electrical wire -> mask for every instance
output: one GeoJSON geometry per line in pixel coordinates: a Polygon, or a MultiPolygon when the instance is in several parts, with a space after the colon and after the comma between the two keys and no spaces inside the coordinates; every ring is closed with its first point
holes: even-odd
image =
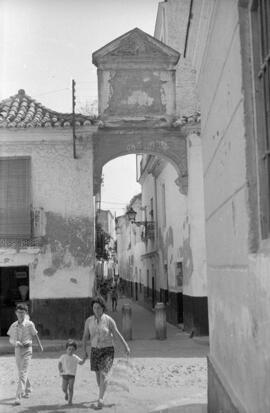
{"type": "Polygon", "coordinates": [[[101,199],[101,203],[113,204],[122,205],[127,205],[127,203],[120,202],[106,201],[102,201],[101,199]]]}
{"type": "Polygon", "coordinates": [[[70,90],[70,88],[64,88],[62,89],[49,91],[41,94],[35,95],[35,97],[44,96],[49,94],[61,92],[66,90],[70,90]]]}

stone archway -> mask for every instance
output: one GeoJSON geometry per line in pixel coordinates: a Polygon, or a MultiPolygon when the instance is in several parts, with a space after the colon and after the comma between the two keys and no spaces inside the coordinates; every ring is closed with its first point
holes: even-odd
{"type": "Polygon", "coordinates": [[[97,66],[98,80],[99,112],[100,118],[99,127],[93,138],[94,172],[94,194],[98,193],[100,188],[102,169],[105,164],[116,157],[133,153],[148,153],[159,156],[168,160],[173,164],[177,171],[179,179],[177,180],[182,194],[187,194],[188,181],[187,164],[186,132],[183,128],[175,127],[175,66],[180,58],[180,54],[156,39],[140,30],[135,28],[93,53],[93,63],[97,66]]]}
{"type": "Polygon", "coordinates": [[[102,169],[105,164],[118,157],[129,154],[151,154],[169,161],[176,169],[178,176],[176,182],[182,194],[186,195],[187,207],[186,219],[179,231],[183,231],[182,256],[186,285],[183,285],[183,315],[185,326],[196,331],[204,331],[208,329],[207,323],[201,322],[203,313],[207,317],[207,298],[205,294],[205,250],[204,227],[203,169],[201,159],[201,143],[198,136],[200,129],[199,119],[189,119],[184,123],[175,117],[176,101],[175,68],[180,57],[178,52],[140,30],[135,28],[93,53],[93,63],[97,66],[98,80],[99,114],[100,119],[97,132],[93,135],[93,162],[94,194],[98,195],[100,191],[102,169]]]}
{"type": "Polygon", "coordinates": [[[99,192],[100,181],[103,167],[106,163],[120,156],[131,154],[138,154],[147,153],[161,157],[171,162],[177,171],[179,179],[177,181],[181,192],[186,195],[188,186],[187,162],[186,149],[186,142],[185,135],[173,130],[151,130],[147,129],[143,130],[119,130],[103,129],[97,131],[93,138],[94,140],[94,194],[99,192]]]}

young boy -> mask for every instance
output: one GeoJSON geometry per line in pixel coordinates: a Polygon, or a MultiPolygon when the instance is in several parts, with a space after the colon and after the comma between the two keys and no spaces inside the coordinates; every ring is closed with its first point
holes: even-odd
{"type": "Polygon", "coordinates": [[[15,405],[20,405],[22,397],[28,398],[31,392],[31,386],[28,377],[28,373],[32,356],[32,340],[34,336],[41,351],[43,351],[43,348],[39,339],[37,331],[33,322],[29,320],[28,312],[28,308],[26,304],[22,303],[17,305],[15,313],[17,317],[17,322],[12,323],[7,333],[9,336],[9,342],[15,347],[15,355],[18,372],[18,388],[17,386],[15,405]]]}
{"type": "Polygon", "coordinates": [[[62,389],[65,394],[65,400],[67,400],[69,405],[72,405],[73,393],[75,377],[77,369],[78,364],[82,365],[85,361],[85,357],[83,360],[74,353],[77,348],[77,343],[73,340],[69,339],[66,344],[66,353],[61,356],[58,363],[58,368],[60,373],[62,377],[62,389]]]}

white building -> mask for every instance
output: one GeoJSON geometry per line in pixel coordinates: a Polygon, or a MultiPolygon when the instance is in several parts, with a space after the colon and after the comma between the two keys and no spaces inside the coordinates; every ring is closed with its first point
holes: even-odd
{"type": "Polygon", "coordinates": [[[94,278],[95,241],[94,226],[92,133],[98,128],[91,125],[90,119],[76,114],[76,158],[73,157],[72,115],[58,113],[44,107],[20,90],[17,94],[0,102],[0,292],[1,334],[5,334],[8,326],[14,317],[14,306],[18,301],[25,300],[30,304],[31,315],[38,326],[41,335],[54,338],[81,335],[85,313],[89,313],[90,299],[94,278]],[[24,293],[20,293],[23,285],[24,293]]]}

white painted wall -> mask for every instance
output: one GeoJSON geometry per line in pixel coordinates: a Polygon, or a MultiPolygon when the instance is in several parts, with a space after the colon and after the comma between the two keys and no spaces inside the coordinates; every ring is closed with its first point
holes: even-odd
{"type": "Polygon", "coordinates": [[[192,272],[190,277],[184,277],[184,287],[183,291],[185,295],[202,297],[207,296],[207,282],[206,259],[205,223],[204,190],[202,155],[202,144],[201,137],[194,134],[188,136],[187,143],[188,169],[188,188],[187,205],[188,213],[187,224],[184,229],[184,238],[186,239],[190,246],[192,257],[192,272]]]}
{"type": "MultiPolygon", "coordinates": [[[[210,357],[228,393],[243,406],[244,411],[263,413],[270,410],[270,399],[268,390],[269,372],[268,366],[270,347],[270,335],[268,324],[270,307],[269,302],[270,283],[269,278],[270,255],[269,240],[263,241],[257,253],[249,254],[249,229],[250,211],[253,206],[248,204],[246,146],[248,118],[252,117],[254,113],[245,113],[244,105],[241,39],[238,2],[233,0],[223,0],[215,3],[208,26],[208,34],[203,36],[198,32],[197,49],[204,52],[203,57],[194,55],[194,61],[201,61],[200,71],[197,75],[202,114],[202,133],[205,197],[207,258],[210,336],[210,357]]],[[[245,65],[244,70],[248,72],[252,68],[245,65]]],[[[211,7],[210,2],[204,1],[205,5],[211,7]]],[[[244,86],[252,88],[252,84],[244,86]]]]}
{"type": "Polygon", "coordinates": [[[56,254],[52,252],[52,240],[45,246],[37,249],[29,248],[14,252],[6,248],[0,250],[0,266],[29,265],[30,281],[30,298],[53,298],[86,297],[91,295],[94,273],[94,213],[92,180],[93,172],[92,168],[93,160],[91,136],[95,128],[77,130],[78,141],[77,148],[79,159],[73,159],[72,142],[72,134],[70,129],[60,130],[43,129],[29,130],[0,130],[0,156],[31,156],[31,169],[32,199],[33,207],[43,207],[46,214],[50,214],[63,223],[72,220],[75,226],[82,220],[88,223],[88,231],[87,240],[89,247],[87,265],[79,264],[77,258],[73,256],[69,247],[65,248],[60,243],[57,247],[61,262],[55,269],[51,275],[47,275],[45,270],[52,267],[56,254]]]}
{"type": "Polygon", "coordinates": [[[183,262],[184,257],[183,252],[184,233],[183,228],[186,217],[187,211],[186,196],[180,193],[179,187],[177,186],[175,182],[178,176],[174,167],[169,163],[165,163],[164,168],[157,178],[157,212],[158,234],[158,240],[157,242],[160,260],[160,266],[159,270],[160,280],[160,286],[165,289],[167,289],[167,281],[164,277],[164,265],[167,264],[168,268],[168,282],[170,291],[182,292],[184,288],[176,286],[176,262],[183,262]],[[163,224],[163,216],[164,212],[163,207],[163,184],[165,189],[165,203],[166,225],[163,224]]]}

